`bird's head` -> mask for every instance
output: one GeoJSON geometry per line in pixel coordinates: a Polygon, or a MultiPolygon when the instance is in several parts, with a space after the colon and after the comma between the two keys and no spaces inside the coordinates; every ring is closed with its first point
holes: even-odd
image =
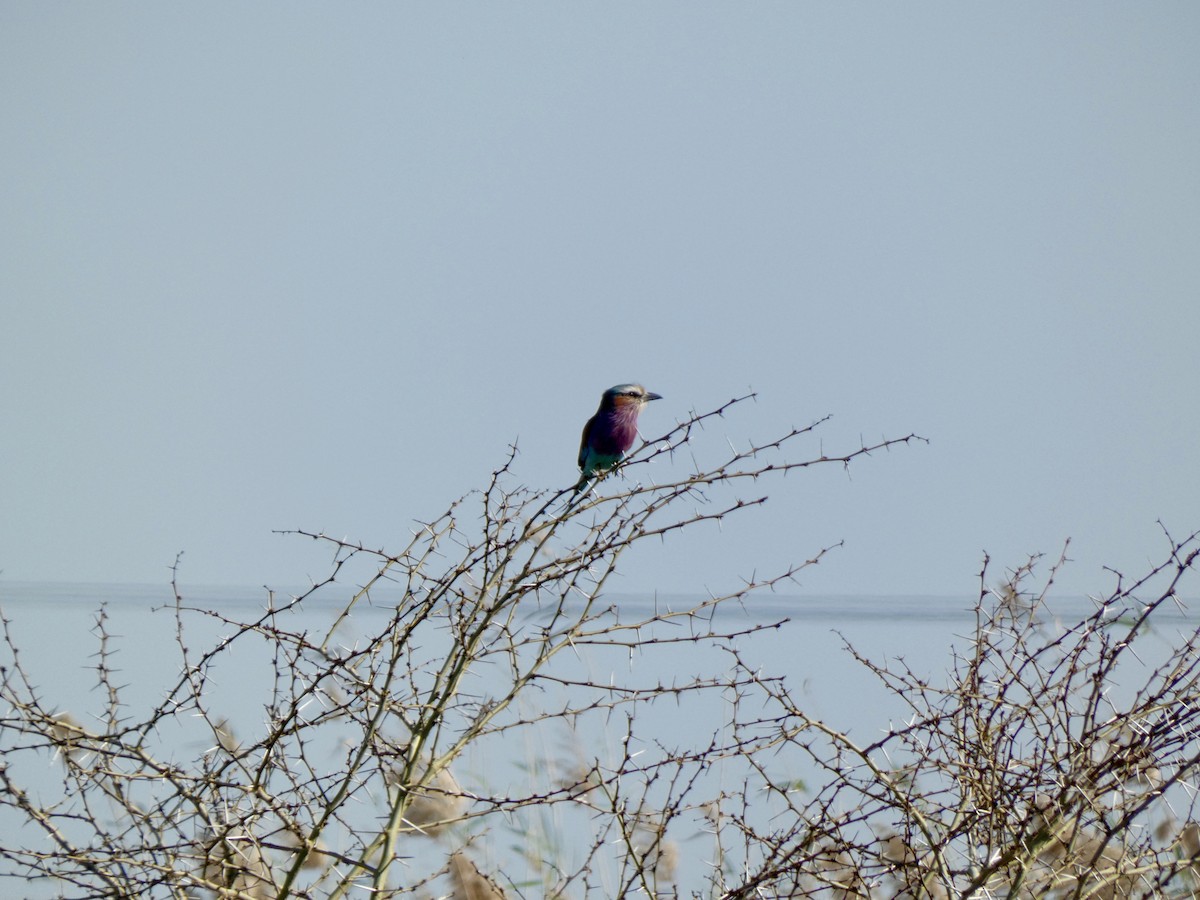
{"type": "Polygon", "coordinates": [[[643,386],[636,384],[620,384],[607,389],[602,398],[601,409],[624,409],[631,406],[638,411],[646,403],[654,400],[661,399],[661,395],[646,390],[643,386]]]}

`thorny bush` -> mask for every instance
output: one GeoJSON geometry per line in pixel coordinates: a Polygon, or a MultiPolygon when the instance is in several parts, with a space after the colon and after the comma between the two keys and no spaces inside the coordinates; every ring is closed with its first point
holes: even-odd
{"type": "Polygon", "coordinates": [[[300,531],[335,554],[328,577],[292,597],[268,592],[265,611],[248,619],[191,605],[173,579],[179,674],[147,709],[135,711],[123,700],[104,609],[97,615],[99,710],[60,711],[29,677],[8,619],[0,698],[0,876],[42,896],[85,897],[535,897],[1192,897],[1200,838],[1192,807],[1200,757],[1193,728],[1199,706],[1196,631],[1180,631],[1169,653],[1118,699],[1117,673],[1195,568],[1197,535],[1174,543],[1164,564],[1094,600],[1094,613],[1066,626],[1046,616],[1045,585],[1032,591],[1033,560],[993,588],[981,573],[974,634],[943,684],[932,684],[905,667],[860,660],[912,710],[909,718],[866,745],[806,714],[789,681],[762,673],[749,656],[753,635],[788,624],[740,616],[736,607],[755,591],[774,588],[820,560],[828,548],[778,574],[676,608],[662,603],[630,613],[605,600],[604,590],[626,549],[755,509],[766,497],[744,494],[769,477],[818,466],[847,466],[869,454],[921,439],[913,435],[790,462],[783,454],[810,441],[825,419],[701,465],[695,452],[707,426],[750,396],[689,418],[639,450],[585,496],[525,488],[512,472],[515,449],[486,485],[419,527],[399,552],[300,531]],[[270,661],[266,695],[242,701],[266,713],[239,734],[214,698],[212,675],[244,648],[270,661]],[[680,671],[668,682],[586,663],[614,655],[722,662],[715,672],[680,671]],[[695,743],[673,739],[656,726],[709,696],[728,714],[695,743]],[[520,785],[496,770],[555,729],[571,737],[564,760],[532,755],[520,785]],[[186,638],[196,620],[219,622],[226,636],[198,655],[186,638]],[[686,474],[663,478],[665,457],[692,461],[686,474]]]}

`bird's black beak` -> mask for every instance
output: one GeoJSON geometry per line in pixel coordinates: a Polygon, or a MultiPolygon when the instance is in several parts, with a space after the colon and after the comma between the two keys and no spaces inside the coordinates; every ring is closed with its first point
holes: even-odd
{"type": "Polygon", "coordinates": [[[648,402],[653,400],[662,399],[662,395],[652,392],[646,392],[644,398],[644,402],[648,402]]]}

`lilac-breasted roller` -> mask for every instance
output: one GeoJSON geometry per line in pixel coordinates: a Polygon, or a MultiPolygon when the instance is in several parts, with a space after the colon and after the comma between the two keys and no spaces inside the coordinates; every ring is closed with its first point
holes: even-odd
{"type": "Polygon", "coordinates": [[[661,398],[659,394],[647,391],[643,386],[636,384],[619,384],[608,389],[602,396],[597,413],[585,424],[582,434],[578,462],[582,475],[575,489],[578,493],[586,484],[616,466],[633,446],[637,435],[637,423],[639,412],[646,403],[661,398]]]}

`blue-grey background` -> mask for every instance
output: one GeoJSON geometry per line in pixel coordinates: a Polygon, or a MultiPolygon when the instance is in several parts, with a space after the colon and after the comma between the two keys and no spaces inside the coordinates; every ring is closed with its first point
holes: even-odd
{"type": "Polygon", "coordinates": [[[1136,572],[1166,545],[1155,520],[1182,534],[1200,526],[1197,336],[1200,331],[1200,7],[1186,4],[726,4],[187,5],[4,3],[0,14],[0,578],[11,581],[163,582],[179,549],[185,583],[295,584],[328,568],[311,543],[270,533],[300,526],[390,546],[486,477],[519,438],[518,477],[536,487],[571,483],[579,430],[606,386],[634,379],[665,395],[642,419],[646,436],[753,387],[761,400],[705,436],[742,445],[832,412],[825,450],[916,430],[932,444],[776,484],[763,511],[629,558],[620,591],[726,589],[755,571],[765,575],[842,538],[847,546],[801,579],[802,592],[970,594],[984,548],[1003,566],[1074,539],[1062,589],[1094,592],[1109,583],[1102,564],[1136,572]]]}

